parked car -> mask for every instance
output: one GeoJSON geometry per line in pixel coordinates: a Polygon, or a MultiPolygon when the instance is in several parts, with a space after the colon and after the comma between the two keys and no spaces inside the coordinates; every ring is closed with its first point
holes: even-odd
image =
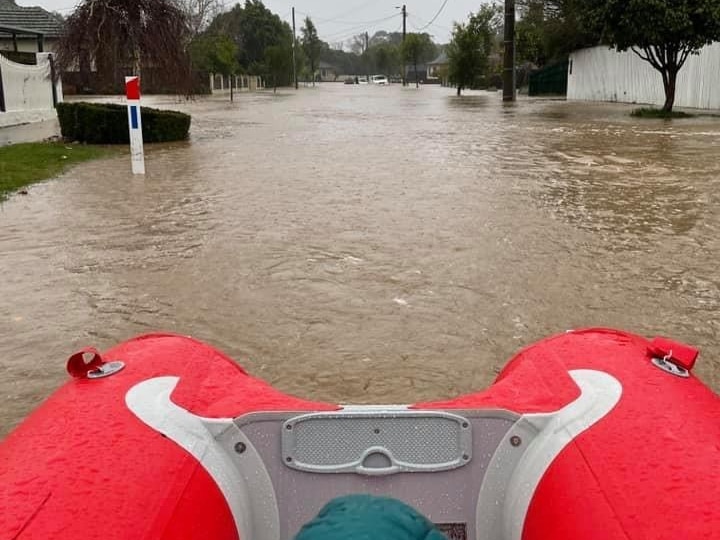
{"type": "Polygon", "coordinates": [[[373,84],[382,85],[386,85],[388,84],[388,80],[386,76],[384,75],[373,75],[369,81],[373,84]]]}

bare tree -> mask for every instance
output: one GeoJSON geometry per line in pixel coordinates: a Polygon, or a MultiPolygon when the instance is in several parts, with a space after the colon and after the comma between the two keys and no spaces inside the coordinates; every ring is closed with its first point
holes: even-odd
{"type": "Polygon", "coordinates": [[[189,30],[185,14],[175,5],[174,0],[83,0],[65,22],[63,34],[57,48],[57,60],[62,70],[69,70],[78,66],[82,69],[96,68],[98,84],[114,86],[121,84],[123,75],[139,75],[143,67],[152,68],[159,81],[174,85],[179,93],[188,91],[190,63],[188,59],[187,46],[189,39],[189,30]]]}
{"type": "Polygon", "coordinates": [[[222,3],[218,0],[174,0],[175,4],[185,15],[190,32],[193,37],[205,30],[213,18],[222,11],[222,3]]]}

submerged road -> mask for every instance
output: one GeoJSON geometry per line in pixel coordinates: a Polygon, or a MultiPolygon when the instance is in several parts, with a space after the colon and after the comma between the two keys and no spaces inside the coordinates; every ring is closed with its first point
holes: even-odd
{"type": "Polygon", "coordinates": [[[720,122],[712,117],[669,122],[631,119],[628,106],[530,100],[504,107],[498,94],[473,94],[457,99],[450,89],[325,85],[318,88],[240,96],[234,104],[215,98],[180,104],[160,100],[159,105],[187,110],[194,116],[191,141],[148,149],[146,178],[131,176],[128,156],[83,164],[59,179],[31,187],[29,196],[14,196],[0,206],[0,435],[6,433],[65,379],[64,359],[78,347],[90,344],[105,348],[139,333],[165,329],[198,337],[231,354],[250,371],[287,392],[318,399],[348,402],[406,402],[451,396],[485,387],[516,350],[546,335],[586,326],[615,326],[647,335],[665,334],[703,348],[697,373],[716,390],[720,389],[720,273],[720,122]]]}

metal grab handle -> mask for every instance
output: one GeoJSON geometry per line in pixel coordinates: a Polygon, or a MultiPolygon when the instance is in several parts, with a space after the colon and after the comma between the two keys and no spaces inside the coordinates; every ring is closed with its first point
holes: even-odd
{"type": "Polygon", "coordinates": [[[377,468],[373,467],[367,467],[363,465],[358,465],[354,470],[359,474],[369,476],[381,476],[394,474],[398,473],[402,471],[402,467],[395,465],[388,467],[377,468]]]}

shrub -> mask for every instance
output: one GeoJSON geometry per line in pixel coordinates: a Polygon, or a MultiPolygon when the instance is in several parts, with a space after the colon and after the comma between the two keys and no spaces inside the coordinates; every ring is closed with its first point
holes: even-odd
{"type": "MultiPolygon", "coordinates": [[[[76,102],[70,103],[65,102],[57,104],[57,112],[62,135],[66,139],[93,144],[129,144],[129,137],[127,107],[123,105],[111,104],[76,102]]],[[[143,140],[148,143],[183,140],[188,137],[191,120],[190,116],[181,112],[142,107],[143,140]]]]}
{"type": "Polygon", "coordinates": [[[631,112],[631,116],[641,118],[657,118],[661,119],[682,118],[691,118],[695,115],[679,111],[665,111],[661,109],[649,108],[639,108],[641,109],[636,109],[631,112]]]}

